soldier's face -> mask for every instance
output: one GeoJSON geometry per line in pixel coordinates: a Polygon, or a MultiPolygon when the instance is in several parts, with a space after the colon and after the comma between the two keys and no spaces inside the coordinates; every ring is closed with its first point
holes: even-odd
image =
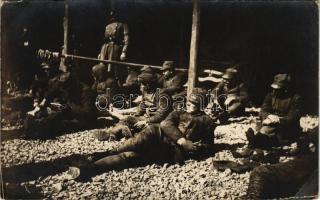
{"type": "Polygon", "coordinates": [[[198,106],[188,101],[186,105],[186,112],[190,113],[194,113],[198,111],[199,110],[198,106]]]}

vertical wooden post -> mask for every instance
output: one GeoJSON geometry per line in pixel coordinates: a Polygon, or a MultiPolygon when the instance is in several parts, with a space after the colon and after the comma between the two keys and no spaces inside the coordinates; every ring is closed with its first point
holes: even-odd
{"type": "Polygon", "coordinates": [[[189,65],[187,91],[187,95],[189,96],[192,92],[197,83],[197,79],[198,55],[198,42],[199,38],[200,20],[200,9],[199,0],[193,0],[193,6],[192,25],[192,31],[190,49],[190,56],[189,65]]]}
{"type": "MultiPolygon", "coordinates": [[[[64,42],[62,52],[62,54],[68,54],[68,44],[69,26],[69,9],[68,0],[65,0],[65,15],[63,19],[64,38],[64,42]]],[[[68,70],[66,65],[65,64],[65,58],[61,58],[60,67],[59,65],[59,70],[66,72],[68,70]]]]}

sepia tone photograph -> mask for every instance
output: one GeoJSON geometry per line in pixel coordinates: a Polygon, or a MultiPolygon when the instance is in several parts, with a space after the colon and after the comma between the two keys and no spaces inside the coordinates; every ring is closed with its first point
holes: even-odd
{"type": "Polygon", "coordinates": [[[0,54],[1,90],[1,106],[0,199],[151,199],[183,200],[188,199],[318,199],[319,185],[319,137],[319,24],[318,1],[252,1],[184,0],[1,0],[1,50],[0,54]]]}

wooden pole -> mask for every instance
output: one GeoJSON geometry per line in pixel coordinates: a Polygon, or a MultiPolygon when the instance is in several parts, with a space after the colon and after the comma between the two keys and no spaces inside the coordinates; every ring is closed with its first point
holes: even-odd
{"type": "MultiPolygon", "coordinates": [[[[68,0],[65,0],[65,15],[63,19],[64,38],[64,42],[62,52],[62,54],[68,54],[68,44],[69,26],[69,11],[68,0]]],[[[65,63],[65,58],[62,58],[60,63],[59,70],[64,71],[62,72],[67,72],[67,67],[65,63]]]]}
{"type": "Polygon", "coordinates": [[[199,0],[193,0],[193,5],[192,24],[192,31],[190,49],[190,57],[189,64],[188,77],[187,92],[187,96],[189,96],[192,92],[197,83],[197,79],[198,55],[198,41],[199,37],[200,19],[200,9],[199,0]]]}

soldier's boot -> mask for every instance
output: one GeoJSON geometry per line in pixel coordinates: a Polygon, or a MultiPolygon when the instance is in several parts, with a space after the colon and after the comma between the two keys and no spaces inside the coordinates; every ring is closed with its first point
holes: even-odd
{"type": "Polygon", "coordinates": [[[118,140],[124,137],[128,138],[131,137],[132,137],[132,133],[128,126],[122,124],[118,124],[116,125],[111,127],[104,131],[101,131],[97,132],[96,137],[99,141],[105,141],[109,140],[110,141],[118,140]]]}
{"type": "Polygon", "coordinates": [[[294,148],[290,150],[289,155],[291,156],[295,156],[299,154],[305,154],[309,152],[310,152],[309,146],[309,142],[307,138],[304,136],[302,136],[302,138],[301,136],[297,142],[297,147],[294,148]]]}
{"type": "Polygon", "coordinates": [[[107,156],[87,165],[83,166],[75,166],[69,167],[68,173],[69,177],[69,179],[71,179],[82,182],[87,181],[92,177],[96,175],[100,174],[109,170],[121,169],[131,167],[137,164],[137,160],[138,160],[140,156],[138,153],[134,152],[125,152],[114,155],[107,156]]]}

